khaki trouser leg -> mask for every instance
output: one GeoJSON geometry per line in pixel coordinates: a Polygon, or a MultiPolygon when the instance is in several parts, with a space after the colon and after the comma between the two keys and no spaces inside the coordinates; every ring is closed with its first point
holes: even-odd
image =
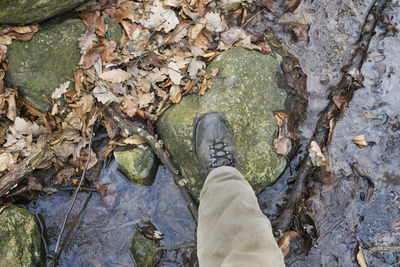
{"type": "Polygon", "coordinates": [[[272,233],[272,228],[269,220],[260,210],[254,191],[249,184],[242,176],[239,171],[231,167],[220,167],[210,172],[203,187],[200,198],[199,217],[198,231],[197,233],[198,243],[197,248],[200,267],[228,266],[284,266],[283,257],[281,251],[278,247],[272,233]]]}

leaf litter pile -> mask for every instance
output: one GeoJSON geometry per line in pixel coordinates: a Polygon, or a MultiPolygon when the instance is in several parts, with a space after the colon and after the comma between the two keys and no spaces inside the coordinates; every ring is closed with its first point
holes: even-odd
{"type": "MultiPolygon", "coordinates": [[[[147,142],[137,135],[128,136],[119,133],[119,129],[107,113],[111,104],[120,106],[120,116],[143,125],[157,139],[154,129],[154,123],[170,106],[178,103],[185,94],[203,95],[211,84],[211,77],[216,75],[218,70],[211,73],[205,71],[207,64],[223,51],[232,47],[242,47],[267,53],[271,52],[268,42],[252,36],[242,28],[253,18],[247,15],[248,6],[244,5],[235,8],[227,2],[217,3],[209,0],[191,1],[184,0],[148,1],[140,2],[123,0],[90,2],[78,9],[80,18],[87,26],[87,31],[78,39],[81,58],[74,71],[74,76],[54,89],[50,99],[45,98],[49,105],[47,112],[41,112],[28,105],[18,94],[18,88],[9,88],[3,81],[7,68],[7,47],[14,39],[29,41],[40,28],[39,23],[21,27],[3,26],[0,30],[0,176],[4,176],[26,157],[38,150],[45,150],[45,159],[35,168],[40,170],[55,169],[57,173],[56,179],[50,183],[65,185],[79,182],[70,178],[82,172],[90,152],[91,157],[87,169],[91,169],[97,163],[109,157],[117,146],[141,146],[147,142]],[[108,147],[102,155],[97,155],[94,150],[88,151],[90,128],[96,124],[103,125],[110,140],[108,147]],[[111,19],[120,24],[123,29],[123,34],[117,42],[107,40],[108,26],[104,19],[111,19]]],[[[32,182],[26,189],[42,190],[40,184],[32,182]]],[[[15,194],[18,188],[8,191],[9,195],[15,194]]]]}

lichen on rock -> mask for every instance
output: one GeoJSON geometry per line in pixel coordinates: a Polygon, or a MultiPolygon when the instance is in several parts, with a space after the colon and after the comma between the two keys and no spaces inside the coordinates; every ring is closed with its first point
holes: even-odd
{"type": "Polygon", "coordinates": [[[151,185],[154,181],[158,166],[158,162],[154,152],[152,151],[150,147],[144,148],[140,148],[136,147],[136,148],[129,149],[124,151],[115,151],[114,156],[118,164],[119,168],[122,172],[130,181],[145,185],[151,185]]]}
{"type": "Polygon", "coordinates": [[[40,232],[36,218],[31,212],[25,209],[12,205],[4,210],[0,215],[0,266],[11,266],[15,267],[24,266],[45,266],[45,254],[40,232]]]}
{"type": "Polygon", "coordinates": [[[0,24],[28,24],[34,22],[40,22],[54,16],[70,10],[86,1],[84,0],[0,0],[0,24]]]}
{"type": "Polygon", "coordinates": [[[195,155],[193,147],[193,132],[196,119],[203,114],[214,112],[221,112],[226,116],[233,129],[240,156],[240,169],[245,178],[250,182],[256,193],[260,193],[267,185],[275,181],[285,169],[287,163],[286,159],[273,151],[273,140],[276,127],[276,122],[273,111],[285,111],[286,92],[277,85],[278,76],[282,74],[280,64],[279,55],[271,55],[239,48],[233,48],[222,53],[206,68],[209,73],[215,68],[219,69],[217,76],[213,77],[211,88],[207,90],[205,96],[190,95],[183,98],[178,104],[171,107],[162,115],[157,124],[158,131],[172,157],[173,162],[178,166],[182,174],[188,181],[187,186],[194,197],[198,200],[203,182],[198,161],[195,155]]]}

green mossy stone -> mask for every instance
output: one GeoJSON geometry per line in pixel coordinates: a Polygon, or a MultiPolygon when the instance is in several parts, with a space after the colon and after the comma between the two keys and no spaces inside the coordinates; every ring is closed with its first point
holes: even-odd
{"type": "Polygon", "coordinates": [[[144,149],[140,148],[133,148],[128,150],[122,151],[115,151],[114,156],[118,164],[119,168],[122,172],[130,181],[138,183],[144,185],[151,185],[154,181],[158,166],[158,162],[156,156],[150,147],[144,149]]]}
{"type": "MultiPolygon", "coordinates": [[[[32,40],[28,42],[20,41],[14,41],[8,48],[7,55],[9,62],[5,80],[12,86],[18,89],[25,101],[35,108],[41,111],[45,111],[49,106],[47,102],[43,99],[42,94],[51,99],[52,92],[63,83],[68,81],[67,77],[73,77],[73,70],[77,65],[81,57],[78,40],[87,29],[84,23],[80,20],[70,20],[62,23],[49,26],[42,29],[33,36],[32,40]]],[[[112,19],[106,18],[106,23],[108,24],[107,39],[116,41],[117,47],[122,33],[122,27],[112,19]]],[[[73,88],[74,85],[72,81],[69,87],[73,88]]]]}
{"type": "Polygon", "coordinates": [[[226,116],[233,129],[240,156],[240,169],[245,178],[249,181],[256,193],[260,193],[268,185],[274,182],[286,168],[287,160],[273,151],[273,142],[275,130],[277,126],[273,111],[285,110],[284,103],[287,97],[286,92],[277,85],[277,78],[282,72],[278,55],[274,56],[240,48],[233,48],[222,53],[206,68],[209,73],[215,68],[220,68],[217,76],[213,77],[211,88],[207,90],[205,96],[192,95],[186,96],[177,104],[168,109],[157,122],[157,130],[171,155],[173,161],[179,168],[182,174],[188,181],[187,186],[193,196],[198,200],[203,182],[198,161],[193,148],[193,136],[195,120],[203,114],[213,112],[221,112],[226,116]]]}
{"type": "Polygon", "coordinates": [[[85,2],[85,0],[0,0],[0,24],[28,24],[34,22],[40,22],[54,16],[70,10],[85,2]]]}
{"type": "Polygon", "coordinates": [[[78,39],[86,30],[86,26],[79,20],[70,20],[57,25],[53,25],[42,29],[33,36],[32,40],[28,42],[20,41],[14,41],[8,48],[7,56],[9,61],[8,70],[6,73],[6,81],[19,90],[20,93],[27,103],[44,112],[48,108],[48,103],[43,99],[42,94],[50,98],[53,91],[63,83],[68,81],[67,76],[73,77],[73,70],[78,63],[81,57],[80,50],[78,46],[78,39]]]}
{"type": "Polygon", "coordinates": [[[0,215],[0,266],[11,266],[15,267],[24,266],[45,266],[45,254],[40,232],[35,216],[30,211],[13,205],[4,210],[0,215]]]}
{"type": "Polygon", "coordinates": [[[159,259],[158,254],[156,250],[157,246],[156,242],[153,241],[147,238],[138,230],[136,230],[132,239],[132,243],[130,248],[131,252],[136,264],[136,266],[141,267],[147,267],[154,266],[154,265],[158,260],[159,259]]]}

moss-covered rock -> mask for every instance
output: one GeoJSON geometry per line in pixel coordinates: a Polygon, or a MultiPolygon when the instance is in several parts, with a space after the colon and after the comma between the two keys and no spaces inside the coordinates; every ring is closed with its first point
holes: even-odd
{"type": "Polygon", "coordinates": [[[286,97],[286,92],[277,86],[277,73],[282,73],[279,60],[275,57],[257,52],[239,48],[235,48],[226,51],[220,55],[208,66],[207,71],[211,72],[214,68],[219,68],[219,72],[212,80],[212,86],[204,96],[192,95],[183,98],[180,103],[169,108],[157,122],[157,129],[172,157],[173,162],[180,168],[181,173],[188,181],[187,185],[192,195],[198,200],[203,183],[198,161],[195,155],[193,147],[193,135],[195,122],[198,117],[209,112],[220,112],[224,114],[232,126],[240,156],[240,168],[244,176],[253,187],[256,193],[260,193],[267,185],[275,181],[285,168],[287,163],[285,158],[273,152],[273,141],[276,124],[273,111],[284,110],[284,104],[286,97]]]}
{"type": "Polygon", "coordinates": [[[42,29],[34,35],[32,40],[28,42],[18,41],[14,41],[8,48],[7,54],[9,61],[9,68],[6,74],[6,79],[12,86],[17,88],[28,104],[42,111],[44,111],[48,106],[47,102],[43,99],[42,94],[50,98],[53,91],[63,83],[67,81],[67,76],[73,77],[73,70],[79,61],[81,56],[78,44],[78,39],[86,30],[86,26],[79,20],[72,20],[57,25],[53,25],[42,29]]]}
{"type": "Polygon", "coordinates": [[[0,0],[0,24],[26,24],[34,22],[38,22],[43,21],[49,18],[74,8],[86,0],[0,0]]]}
{"type": "Polygon", "coordinates": [[[0,215],[0,266],[11,266],[15,267],[24,266],[45,266],[45,254],[40,232],[35,216],[30,211],[13,205],[4,210],[0,215]]]}
{"type": "Polygon", "coordinates": [[[153,266],[159,259],[159,254],[156,249],[158,245],[156,242],[147,238],[138,230],[136,230],[132,239],[132,243],[130,248],[131,252],[136,264],[136,266],[141,267],[146,267],[153,266]]]}
{"type": "Polygon", "coordinates": [[[158,163],[156,156],[152,150],[148,147],[144,149],[138,147],[123,151],[115,151],[114,156],[122,173],[130,180],[137,183],[145,185],[150,185],[154,182],[155,176],[157,171],[158,163]]]}
{"type": "MultiPolygon", "coordinates": [[[[63,83],[69,80],[67,77],[73,77],[73,71],[80,59],[81,55],[78,43],[78,39],[87,29],[84,23],[80,20],[70,20],[62,23],[49,26],[42,29],[33,36],[32,40],[28,42],[20,41],[14,41],[8,48],[7,56],[9,61],[8,68],[6,75],[6,81],[16,88],[18,88],[21,95],[28,104],[44,112],[49,105],[42,97],[44,95],[50,99],[53,91],[63,83]]],[[[122,27],[117,23],[111,19],[105,19],[108,25],[107,38],[118,43],[122,33],[122,27]]],[[[73,83],[69,86],[73,88],[73,83]]]]}

